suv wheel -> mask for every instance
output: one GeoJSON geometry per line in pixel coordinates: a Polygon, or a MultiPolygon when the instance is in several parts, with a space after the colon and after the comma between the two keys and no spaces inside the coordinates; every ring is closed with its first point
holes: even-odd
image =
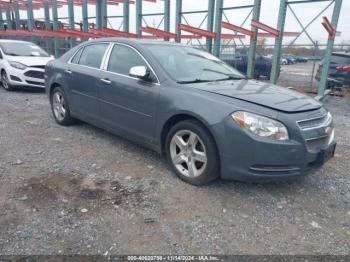
{"type": "Polygon", "coordinates": [[[167,157],[176,174],[183,180],[194,185],[204,185],[216,179],[219,175],[219,158],[215,143],[208,132],[199,122],[192,120],[187,120],[178,123],[172,127],[167,137],[166,143],[167,157]]]}
{"type": "Polygon", "coordinates": [[[61,125],[70,125],[74,123],[75,119],[71,117],[67,98],[66,97],[64,90],[60,87],[55,87],[51,94],[51,107],[53,115],[57,123],[61,125]]]}

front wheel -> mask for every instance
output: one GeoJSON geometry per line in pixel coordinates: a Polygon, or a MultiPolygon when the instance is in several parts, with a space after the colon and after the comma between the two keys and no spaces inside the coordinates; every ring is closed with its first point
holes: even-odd
{"type": "Polygon", "coordinates": [[[64,90],[60,87],[57,87],[52,91],[51,96],[51,107],[53,115],[57,123],[61,125],[70,125],[74,123],[75,119],[71,117],[70,112],[68,101],[65,94],[64,90]]]}
{"type": "Polygon", "coordinates": [[[193,185],[204,185],[216,179],[219,175],[219,158],[215,143],[208,131],[198,122],[194,120],[187,120],[178,123],[172,127],[167,137],[166,147],[168,160],[179,178],[193,185]]]}
{"type": "Polygon", "coordinates": [[[7,75],[5,71],[2,71],[1,76],[1,81],[2,85],[6,91],[10,91],[14,89],[13,88],[9,83],[9,80],[7,75]]]}

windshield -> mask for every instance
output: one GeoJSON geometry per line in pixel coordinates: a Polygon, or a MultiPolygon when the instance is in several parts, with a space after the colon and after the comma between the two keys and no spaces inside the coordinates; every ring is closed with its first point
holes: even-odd
{"type": "Polygon", "coordinates": [[[9,43],[1,43],[0,46],[2,50],[6,55],[13,56],[24,56],[43,57],[48,57],[49,55],[42,49],[38,46],[32,43],[11,42],[7,42],[9,43]]]}
{"type": "Polygon", "coordinates": [[[150,44],[146,46],[149,50],[157,59],[163,67],[170,75],[175,80],[180,83],[203,82],[217,81],[221,80],[236,79],[241,79],[246,77],[236,70],[214,56],[206,52],[189,47],[172,45],[154,45],[150,44]]]}

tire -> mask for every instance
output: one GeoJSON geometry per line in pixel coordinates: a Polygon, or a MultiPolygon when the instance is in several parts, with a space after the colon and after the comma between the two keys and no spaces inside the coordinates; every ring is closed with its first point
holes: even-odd
{"type": "Polygon", "coordinates": [[[219,177],[219,157],[215,142],[212,137],[202,124],[195,120],[185,120],[174,125],[169,132],[166,139],[166,152],[168,161],[179,178],[188,183],[198,186],[207,184],[219,177]]]}
{"type": "Polygon", "coordinates": [[[12,91],[13,89],[13,88],[9,83],[8,77],[5,71],[3,70],[1,73],[1,83],[3,87],[6,91],[12,91]]]}
{"type": "Polygon", "coordinates": [[[61,125],[66,126],[74,124],[76,121],[76,119],[72,117],[71,116],[68,101],[65,93],[63,89],[64,88],[58,87],[53,88],[55,89],[51,92],[50,100],[51,104],[51,108],[53,116],[56,122],[61,125]]]}

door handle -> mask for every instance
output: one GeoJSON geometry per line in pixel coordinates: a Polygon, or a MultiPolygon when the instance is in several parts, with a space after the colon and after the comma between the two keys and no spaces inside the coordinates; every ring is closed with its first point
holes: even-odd
{"type": "Polygon", "coordinates": [[[111,84],[111,81],[109,79],[103,78],[99,80],[106,84],[111,84]]]}
{"type": "Polygon", "coordinates": [[[64,71],[68,74],[72,74],[72,71],[68,69],[64,71]]]}

